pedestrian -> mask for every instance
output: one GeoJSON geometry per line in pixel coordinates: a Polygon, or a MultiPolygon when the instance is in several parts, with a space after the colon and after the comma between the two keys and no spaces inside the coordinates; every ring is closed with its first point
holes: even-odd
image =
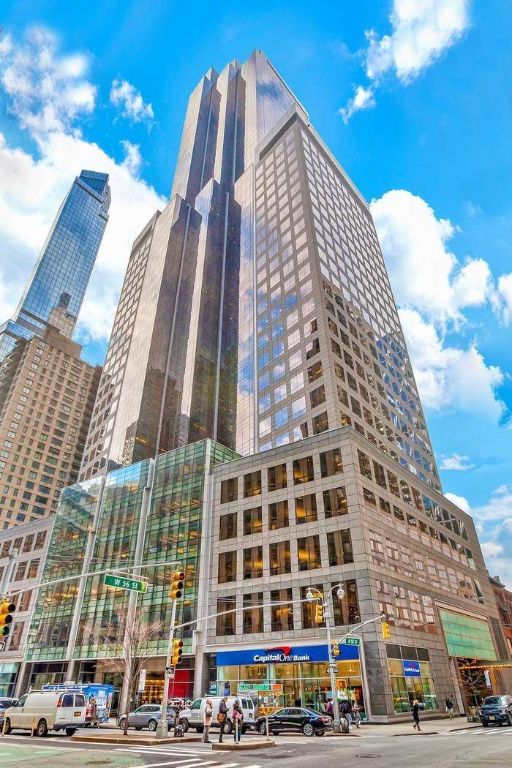
{"type": "Polygon", "coordinates": [[[243,716],[243,712],[240,701],[239,699],[236,699],[233,706],[234,742],[239,744],[242,732],[243,716]]]}
{"type": "Polygon", "coordinates": [[[219,710],[217,718],[220,726],[219,743],[222,743],[223,739],[224,731],[226,723],[228,706],[227,708],[227,696],[223,696],[219,705],[219,710]]]}
{"type": "Polygon", "coordinates": [[[454,710],[453,712],[454,706],[452,701],[448,696],[445,701],[445,710],[449,715],[450,719],[454,719],[454,710]]]}
{"type": "Polygon", "coordinates": [[[341,712],[347,721],[349,728],[352,721],[352,707],[351,702],[347,700],[343,700],[341,703],[341,712]]]}
{"type": "Polygon", "coordinates": [[[327,703],[325,710],[326,714],[332,717],[333,717],[334,711],[333,701],[331,698],[327,703]]]}
{"type": "Polygon", "coordinates": [[[209,738],[211,723],[212,722],[213,710],[212,701],[209,697],[206,701],[203,719],[203,742],[207,743],[211,743],[209,738]]]}
{"type": "Polygon", "coordinates": [[[418,730],[416,731],[421,731],[420,724],[420,719],[419,715],[420,707],[419,703],[416,698],[413,702],[412,712],[414,723],[413,728],[418,730]]]}
{"type": "Polygon", "coordinates": [[[352,702],[352,713],[353,719],[358,729],[360,728],[361,715],[360,714],[360,708],[357,702],[357,700],[353,699],[352,702]]]}

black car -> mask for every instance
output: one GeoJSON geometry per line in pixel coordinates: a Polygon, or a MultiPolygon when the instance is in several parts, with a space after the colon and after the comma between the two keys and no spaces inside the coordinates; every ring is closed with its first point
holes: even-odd
{"type": "Polygon", "coordinates": [[[0,697],[0,728],[3,724],[5,710],[10,707],[15,706],[18,700],[15,698],[0,697]]]}
{"type": "Polygon", "coordinates": [[[496,695],[486,697],[483,702],[479,710],[480,719],[483,726],[487,727],[491,724],[506,724],[512,727],[512,696],[508,695],[496,695]]]}
{"type": "MultiPolygon", "coordinates": [[[[332,721],[330,717],[308,708],[291,707],[281,709],[268,716],[268,727],[269,733],[278,735],[281,731],[294,731],[301,732],[306,736],[320,736],[324,735],[325,731],[331,727],[332,721]]],[[[259,717],[255,724],[255,729],[262,735],[266,734],[266,717],[259,717]]]]}

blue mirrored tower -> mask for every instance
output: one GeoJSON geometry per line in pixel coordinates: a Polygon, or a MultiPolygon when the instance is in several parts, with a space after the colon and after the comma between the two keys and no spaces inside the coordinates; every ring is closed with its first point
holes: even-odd
{"type": "Polygon", "coordinates": [[[49,325],[55,327],[66,337],[72,336],[107,222],[110,202],[110,190],[107,174],[84,169],[75,179],[59,210],[50,230],[32,274],[17,308],[14,318],[0,326],[0,363],[14,347],[19,338],[29,339],[36,335],[41,335],[49,325]]]}

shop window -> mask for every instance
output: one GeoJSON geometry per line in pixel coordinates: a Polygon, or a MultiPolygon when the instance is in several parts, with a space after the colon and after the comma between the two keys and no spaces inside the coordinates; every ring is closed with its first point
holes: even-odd
{"type": "Polygon", "coordinates": [[[218,583],[226,583],[236,581],[237,577],[237,552],[236,551],[223,552],[219,554],[218,573],[218,583]]]}
{"type": "Polygon", "coordinates": [[[244,634],[253,634],[264,632],[263,617],[263,608],[261,607],[263,603],[263,592],[243,594],[243,630],[244,634]]]}
{"type": "Polygon", "coordinates": [[[237,536],[237,513],[233,512],[221,516],[219,523],[219,540],[226,540],[237,536]]]}
{"type": "Polygon", "coordinates": [[[321,386],[314,390],[310,391],[310,397],[311,407],[314,408],[320,405],[325,402],[326,398],[324,385],[321,386]]]}
{"type": "Polygon", "coordinates": [[[291,602],[293,598],[291,588],[286,589],[272,590],[270,596],[272,605],[271,610],[271,631],[276,632],[286,632],[294,629],[293,610],[293,606],[291,602]],[[275,605],[278,603],[291,603],[283,605],[275,605]]]}
{"type": "Polygon", "coordinates": [[[296,522],[297,524],[308,523],[317,521],[317,509],[316,494],[309,494],[295,499],[295,508],[296,522]]]}
{"type": "Polygon", "coordinates": [[[259,578],[263,576],[263,561],[262,546],[256,546],[244,549],[243,556],[243,578],[248,579],[259,578]]]}
{"type": "Polygon", "coordinates": [[[303,483],[309,482],[314,480],[313,458],[310,456],[299,459],[293,461],[293,470],[294,484],[297,485],[303,483]]]}
{"type": "Polygon", "coordinates": [[[364,453],[358,449],[358,456],[360,473],[365,477],[371,480],[373,480],[370,460],[368,456],[364,453]]]}
{"type": "Polygon", "coordinates": [[[244,510],[243,515],[243,529],[244,535],[252,535],[261,533],[262,529],[262,507],[255,507],[244,510]]]}
{"type": "MultiPolygon", "coordinates": [[[[319,604],[317,600],[306,601],[306,597],[309,590],[310,586],[303,586],[300,591],[301,592],[300,596],[302,601],[301,606],[302,629],[315,629],[319,626],[315,621],[316,606],[319,604]]],[[[319,584],[311,585],[316,597],[317,593],[315,590],[323,594],[323,585],[319,584]]]]}
{"type": "Polygon", "coordinates": [[[289,573],[291,572],[290,541],[281,541],[269,545],[270,575],[277,575],[289,573]]]}
{"type": "Polygon", "coordinates": [[[323,374],[322,362],[318,361],[308,368],[308,381],[311,383],[320,378],[323,374]]]}
{"type": "Polygon", "coordinates": [[[312,570],[321,567],[321,561],[319,535],[308,536],[297,540],[298,554],[298,559],[299,571],[312,570]]]}
{"type": "Polygon", "coordinates": [[[312,418],[312,426],[313,434],[319,434],[328,430],[329,426],[327,412],[324,412],[312,418]]]}
{"type": "Polygon", "coordinates": [[[221,503],[225,503],[237,500],[238,496],[238,478],[236,477],[221,481],[221,503]]]}
{"type": "Polygon", "coordinates": [[[260,470],[250,473],[244,475],[244,498],[261,495],[261,472],[260,470]]]}
{"type": "Polygon", "coordinates": [[[324,511],[326,519],[347,514],[348,510],[347,498],[346,497],[345,487],[337,487],[339,488],[330,489],[323,492],[324,511]]]}
{"type": "Polygon", "coordinates": [[[343,472],[343,466],[341,456],[341,450],[338,448],[320,453],[320,457],[321,477],[323,478],[332,476],[343,472]]]}
{"type": "Polygon", "coordinates": [[[268,490],[273,491],[288,487],[287,486],[287,472],[286,463],[268,468],[268,490]]]}
{"type": "MultiPolygon", "coordinates": [[[[349,579],[342,583],[344,590],[344,596],[342,600],[337,599],[336,589],[333,589],[334,622],[336,626],[341,626],[359,623],[361,620],[359,608],[357,586],[355,579],[349,579]]],[[[331,587],[336,587],[339,582],[332,582],[331,587]]]]}
{"type": "Polygon", "coordinates": [[[216,636],[234,636],[236,633],[236,612],[229,613],[225,614],[226,611],[231,611],[236,608],[236,595],[221,597],[217,599],[217,613],[222,615],[217,615],[216,628],[216,636]]]}
{"type": "Polygon", "coordinates": [[[353,557],[351,537],[349,529],[345,529],[327,533],[327,539],[329,559],[329,566],[335,566],[342,565],[353,562],[353,557]]]}
{"type": "Polygon", "coordinates": [[[277,529],[289,526],[289,520],[288,501],[284,499],[283,501],[275,503],[269,505],[269,530],[277,530],[277,529]]]}

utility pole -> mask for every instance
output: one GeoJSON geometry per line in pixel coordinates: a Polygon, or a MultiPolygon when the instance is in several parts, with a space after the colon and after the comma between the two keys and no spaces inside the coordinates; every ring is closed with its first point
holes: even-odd
{"type": "Polygon", "coordinates": [[[175,673],[175,669],[172,678],[170,670],[173,653],[176,618],[177,600],[181,597],[184,584],[184,573],[176,570],[173,574],[171,588],[169,595],[172,601],[171,616],[165,665],[164,680],[164,687],[162,699],[160,718],[155,734],[156,738],[166,738],[168,734],[167,712],[168,700],[169,684],[175,673]]]}

